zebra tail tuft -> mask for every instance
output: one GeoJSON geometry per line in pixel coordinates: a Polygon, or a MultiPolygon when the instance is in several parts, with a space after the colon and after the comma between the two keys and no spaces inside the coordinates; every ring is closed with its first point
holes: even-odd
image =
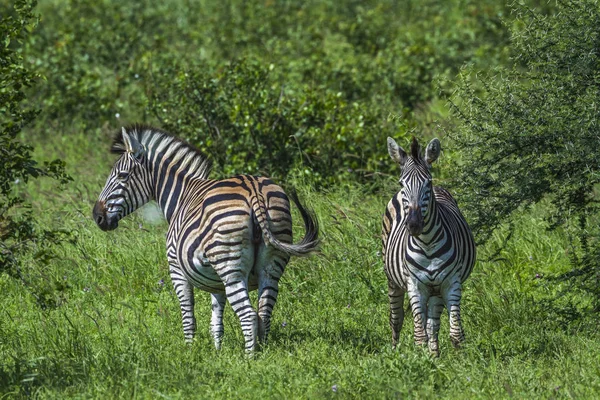
{"type": "Polygon", "coordinates": [[[285,245],[296,251],[296,253],[290,253],[299,256],[305,256],[311,253],[319,250],[320,243],[319,232],[319,226],[317,217],[313,210],[304,207],[300,201],[295,190],[296,189],[291,189],[289,195],[301,214],[304,222],[306,232],[300,243],[296,244],[285,245]]]}

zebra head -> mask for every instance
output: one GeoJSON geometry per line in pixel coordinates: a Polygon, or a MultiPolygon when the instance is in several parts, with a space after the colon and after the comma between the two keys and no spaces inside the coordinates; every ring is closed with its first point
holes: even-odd
{"type": "Polygon", "coordinates": [[[419,145],[414,136],[411,145],[410,154],[407,154],[392,138],[388,137],[388,151],[392,159],[401,166],[401,170],[400,183],[402,187],[400,192],[403,210],[404,220],[409,233],[413,236],[418,236],[422,233],[431,204],[433,195],[432,177],[430,171],[431,165],[439,157],[441,146],[438,139],[434,139],[427,145],[424,158],[421,154],[419,145]]]}
{"type": "Polygon", "coordinates": [[[105,231],[116,229],[119,220],[137,209],[152,199],[149,171],[145,164],[146,152],[144,147],[133,133],[128,133],[123,127],[122,135],[114,141],[111,151],[121,155],[114,165],[103,189],[93,209],[93,217],[98,226],[105,231]]]}

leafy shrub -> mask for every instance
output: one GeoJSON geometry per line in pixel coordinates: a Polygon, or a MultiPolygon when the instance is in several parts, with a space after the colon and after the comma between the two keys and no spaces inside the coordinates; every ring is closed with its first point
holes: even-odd
{"type": "Polygon", "coordinates": [[[38,113],[37,109],[23,108],[24,90],[34,84],[38,76],[23,65],[23,60],[19,46],[35,24],[35,18],[32,12],[35,2],[24,0],[17,0],[13,10],[3,10],[0,25],[1,36],[5,38],[0,48],[0,116],[0,191],[0,273],[5,273],[29,286],[41,305],[47,305],[53,301],[47,296],[53,289],[45,283],[30,281],[27,274],[23,272],[22,266],[28,252],[33,251],[35,260],[42,263],[49,258],[49,246],[62,238],[60,232],[42,229],[37,226],[30,210],[17,186],[27,182],[31,178],[46,176],[65,182],[68,178],[65,174],[63,162],[56,160],[40,166],[32,158],[31,153],[32,147],[19,141],[17,137],[23,127],[32,122],[38,113]]]}
{"type": "Polygon", "coordinates": [[[114,121],[116,114],[131,112],[140,114],[144,104],[143,87],[140,83],[155,54],[167,51],[186,53],[180,48],[186,42],[185,23],[179,20],[186,14],[170,12],[171,4],[146,0],[131,2],[104,0],[91,2],[83,0],[70,0],[57,2],[41,2],[42,21],[36,33],[30,37],[27,50],[28,60],[38,67],[47,82],[37,88],[33,98],[43,107],[45,117],[71,126],[73,119],[81,118],[86,126],[100,126],[110,120],[114,121]]]}
{"type": "Polygon", "coordinates": [[[218,174],[227,175],[242,172],[285,177],[294,167],[298,167],[316,183],[334,183],[353,174],[357,177],[380,168],[380,158],[386,154],[380,150],[386,136],[394,134],[394,126],[364,104],[347,101],[341,92],[317,91],[308,87],[294,87],[288,90],[286,84],[272,80],[270,74],[274,66],[264,67],[257,60],[242,60],[224,66],[215,72],[209,72],[203,67],[162,69],[154,74],[155,79],[147,90],[152,93],[151,109],[163,127],[187,139],[215,160],[218,174]]]}
{"type": "Polygon", "coordinates": [[[81,0],[42,0],[39,10],[43,16],[39,29],[29,38],[25,56],[48,80],[31,93],[30,100],[45,110],[42,117],[55,125],[93,127],[119,124],[123,121],[157,123],[157,114],[165,124],[214,156],[223,173],[247,171],[283,175],[294,163],[323,183],[357,176],[346,171],[387,172],[390,163],[378,163],[385,155],[385,135],[402,133],[419,125],[412,111],[427,107],[428,102],[437,97],[436,81],[445,86],[465,61],[484,68],[505,61],[508,34],[501,20],[506,14],[504,2],[495,0],[434,2],[396,1],[318,1],[227,0],[216,2],[157,1],[145,0],[133,3],[111,0],[92,2],[81,0]],[[196,100],[192,90],[197,85],[209,99],[196,100]],[[193,113],[214,114],[209,124],[193,113]],[[165,108],[171,117],[147,111],[165,108]],[[179,98],[174,86],[182,90],[185,98],[179,98]],[[267,155],[276,158],[266,164],[267,155]]]}
{"type": "Polygon", "coordinates": [[[600,247],[597,224],[598,206],[597,185],[600,181],[600,129],[597,106],[600,101],[600,55],[598,51],[600,36],[600,11],[596,1],[587,0],[578,2],[560,2],[556,14],[546,17],[524,7],[517,8],[518,22],[513,28],[514,68],[498,70],[495,77],[476,81],[484,87],[480,92],[472,84],[472,77],[464,73],[454,100],[454,110],[461,123],[454,137],[463,162],[456,166],[454,185],[466,202],[465,206],[480,240],[486,241],[493,231],[515,211],[548,198],[550,229],[565,225],[575,235],[571,257],[573,270],[568,276],[578,280],[580,287],[594,293],[594,307],[600,311],[600,247]]]}
{"type": "Polygon", "coordinates": [[[258,56],[267,63],[273,63],[278,67],[275,73],[296,83],[310,82],[319,87],[342,93],[351,101],[358,99],[372,101],[389,112],[411,108],[437,95],[433,77],[451,78],[466,60],[482,66],[493,65],[504,57],[508,36],[501,22],[505,7],[502,1],[451,1],[447,2],[383,1],[344,1],[338,2],[314,0],[305,2],[256,0],[243,2],[230,0],[211,4],[213,8],[206,10],[211,16],[205,23],[203,48],[210,48],[212,58],[225,61],[243,57],[258,56]]]}

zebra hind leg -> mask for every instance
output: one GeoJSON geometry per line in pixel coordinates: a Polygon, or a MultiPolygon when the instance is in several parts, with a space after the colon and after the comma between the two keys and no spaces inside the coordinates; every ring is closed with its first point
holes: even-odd
{"type": "Polygon", "coordinates": [[[194,338],[196,329],[196,322],[194,314],[194,298],[193,287],[182,273],[178,266],[174,263],[170,263],[170,275],[175,291],[180,303],[184,336],[186,343],[191,344],[194,338]]]}
{"type": "Polygon", "coordinates": [[[405,291],[388,281],[388,296],[390,304],[390,316],[389,320],[392,333],[392,346],[394,350],[397,345],[400,331],[402,327],[404,319],[404,311],[403,307],[405,294],[405,291]]]}
{"type": "Polygon", "coordinates": [[[212,310],[211,322],[210,329],[214,342],[215,347],[218,351],[221,347],[222,339],[224,333],[223,316],[224,309],[227,299],[225,294],[211,294],[212,310]]]}
{"type": "Polygon", "coordinates": [[[439,352],[438,335],[440,327],[440,317],[442,313],[444,305],[442,299],[439,297],[431,297],[427,309],[427,323],[428,345],[430,352],[436,356],[439,356],[439,352]]]}
{"type": "Polygon", "coordinates": [[[259,285],[258,316],[259,320],[258,327],[258,339],[262,344],[266,344],[271,325],[271,318],[272,312],[277,300],[279,278],[273,276],[264,269],[259,272],[259,285]]]}
{"type": "Polygon", "coordinates": [[[245,349],[246,353],[252,353],[256,350],[257,342],[258,319],[257,314],[251,304],[248,291],[247,277],[240,271],[228,268],[224,268],[224,272],[220,274],[225,286],[226,296],[230,304],[240,321],[243,335],[245,340],[245,349]]]}

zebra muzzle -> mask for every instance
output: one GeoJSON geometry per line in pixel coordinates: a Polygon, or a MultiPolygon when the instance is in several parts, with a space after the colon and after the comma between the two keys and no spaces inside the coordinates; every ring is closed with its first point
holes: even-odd
{"type": "Polygon", "coordinates": [[[412,236],[418,236],[422,233],[423,227],[423,218],[421,213],[421,209],[419,207],[415,208],[410,207],[408,213],[406,223],[407,228],[409,232],[412,236]]]}
{"type": "Polygon", "coordinates": [[[105,205],[104,201],[97,201],[93,209],[93,216],[94,220],[101,230],[106,231],[112,230],[117,228],[118,224],[118,217],[108,215],[105,205]]]}

